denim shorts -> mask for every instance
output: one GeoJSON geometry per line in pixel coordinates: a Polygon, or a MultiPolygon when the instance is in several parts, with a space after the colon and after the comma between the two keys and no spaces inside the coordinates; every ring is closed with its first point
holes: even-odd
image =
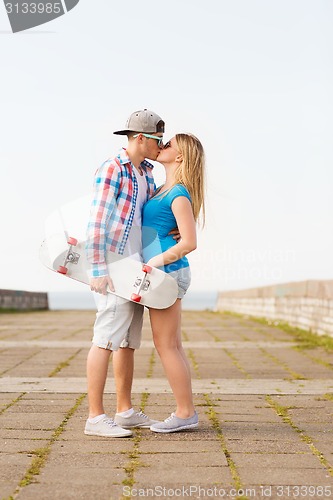
{"type": "Polygon", "coordinates": [[[188,267],[181,268],[178,270],[170,272],[169,275],[174,278],[177,282],[178,286],[178,297],[176,298],[182,299],[186,293],[186,292],[190,285],[191,281],[191,273],[189,265],[188,267]]]}

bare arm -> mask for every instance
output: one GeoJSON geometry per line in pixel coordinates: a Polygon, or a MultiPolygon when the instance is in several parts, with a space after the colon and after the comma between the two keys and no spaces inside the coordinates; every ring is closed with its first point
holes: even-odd
{"type": "Polygon", "coordinates": [[[183,257],[192,251],[196,249],[197,244],[196,231],[196,226],[190,201],[184,196],[178,196],[172,203],[171,208],[177,222],[177,226],[181,235],[182,240],[164,252],[156,256],[149,260],[148,264],[154,267],[160,267],[176,261],[183,257]]]}

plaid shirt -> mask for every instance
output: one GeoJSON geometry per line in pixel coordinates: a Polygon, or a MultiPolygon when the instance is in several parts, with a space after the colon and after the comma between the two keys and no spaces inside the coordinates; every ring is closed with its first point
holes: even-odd
{"type": "MultiPolygon", "coordinates": [[[[95,174],[94,187],[94,193],[87,232],[86,254],[91,267],[91,277],[98,277],[107,275],[106,254],[107,250],[123,254],[132,224],[138,192],[138,183],[133,170],[133,166],[125,150],[121,149],[115,158],[104,162],[95,174]]],[[[152,172],[153,165],[145,160],[141,164],[147,180],[147,200],[154,191],[155,187],[152,172]]]]}

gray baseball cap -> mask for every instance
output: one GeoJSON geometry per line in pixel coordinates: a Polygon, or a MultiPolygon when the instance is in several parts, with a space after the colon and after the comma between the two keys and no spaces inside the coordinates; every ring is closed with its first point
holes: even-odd
{"type": "Polygon", "coordinates": [[[128,119],[125,125],[125,130],[115,131],[114,134],[121,135],[125,135],[129,132],[150,133],[148,134],[157,133],[164,133],[165,124],[161,117],[152,111],[146,109],[133,112],[128,119]]]}

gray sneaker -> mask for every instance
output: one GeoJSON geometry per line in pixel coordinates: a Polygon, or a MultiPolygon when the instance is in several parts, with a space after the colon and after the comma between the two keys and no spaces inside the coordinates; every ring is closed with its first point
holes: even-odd
{"type": "Polygon", "coordinates": [[[129,417],[123,417],[115,414],[115,423],[125,429],[136,428],[150,428],[154,424],[159,422],[151,419],[141,411],[135,412],[129,417]]]}
{"type": "Polygon", "coordinates": [[[162,433],[168,433],[180,431],[197,427],[198,425],[198,415],[195,411],[195,414],[191,417],[184,419],[178,417],[173,413],[165,420],[163,422],[159,422],[151,426],[150,429],[152,431],[162,433]]]}
{"type": "Polygon", "coordinates": [[[121,427],[116,424],[112,418],[106,416],[101,420],[94,424],[90,423],[87,419],[84,432],[86,435],[90,435],[106,437],[128,437],[132,435],[132,432],[121,427]]]}

